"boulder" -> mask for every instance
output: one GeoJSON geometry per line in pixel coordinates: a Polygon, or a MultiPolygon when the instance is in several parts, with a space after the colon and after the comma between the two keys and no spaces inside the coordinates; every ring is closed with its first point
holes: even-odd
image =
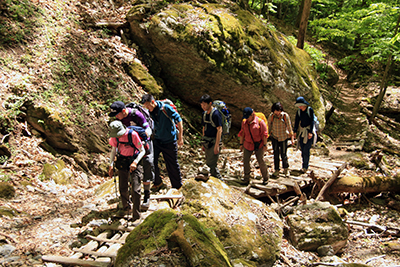
{"type": "MultiPolygon", "coordinates": [[[[211,177],[207,182],[197,181],[193,179],[186,180],[181,190],[185,198],[179,212],[169,209],[160,210],[148,216],[128,237],[125,244],[118,252],[116,266],[128,266],[134,262],[135,257],[141,257],[160,250],[160,248],[166,248],[170,251],[176,251],[177,247],[184,256],[179,262],[175,262],[175,266],[231,266],[237,264],[248,266],[272,266],[279,257],[283,231],[283,225],[278,215],[270,208],[263,203],[250,197],[235,189],[231,188],[216,178],[211,177]]],[[[159,265],[163,262],[157,262],[153,265],[159,265]]],[[[161,256],[159,260],[166,260],[161,256]]]]}
{"type": "Polygon", "coordinates": [[[313,202],[315,203],[299,206],[294,209],[294,213],[287,216],[286,220],[289,226],[289,236],[290,240],[295,247],[301,250],[310,251],[317,251],[322,246],[330,245],[336,255],[346,244],[349,234],[347,225],[342,220],[335,208],[327,202],[313,202]]]}
{"type": "Polygon", "coordinates": [[[310,63],[310,56],[304,51],[295,47],[281,34],[248,11],[240,8],[236,3],[229,3],[185,2],[171,4],[167,1],[156,3],[140,0],[135,2],[127,17],[130,27],[131,39],[152,57],[149,69],[152,74],[161,78],[168,89],[189,104],[198,105],[199,98],[206,93],[216,99],[220,99],[226,102],[232,114],[234,126],[239,127],[241,121],[243,108],[249,106],[258,111],[268,114],[272,103],[280,101],[289,114],[294,115],[296,109],[294,105],[296,97],[302,95],[311,103],[323,128],[324,122],[325,106],[315,79],[315,71],[310,63]]]}

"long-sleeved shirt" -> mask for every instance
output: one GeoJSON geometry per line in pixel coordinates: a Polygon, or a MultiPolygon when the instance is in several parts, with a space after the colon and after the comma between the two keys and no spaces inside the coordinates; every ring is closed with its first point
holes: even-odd
{"type": "Polygon", "coordinates": [[[250,151],[254,151],[254,146],[253,139],[254,141],[255,142],[261,142],[260,147],[261,148],[264,144],[264,138],[262,137],[268,137],[268,132],[267,127],[264,121],[265,120],[260,119],[256,116],[254,116],[254,118],[249,124],[248,120],[243,120],[241,125],[241,129],[238,135],[239,137],[243,137],[244,141],[243,146],[244,144],[244,148],[250,151]],[[251,130],[251,135],[250,133],[251,130]]]}
{"type": "Polygon", "coordinates": [[[154,130],[155,128],[154,138],[158,140],[162,144],[166,144],[171,143],[177,140],[177,130],[175,124],[183,120],[182,119],[179,114],[168,104],[164,104],[160,101],[156,101],[157,105],[150,114],[154,122],[154,130]],[[163,108],[167,114],[167,115],[163,113],[163,108]]]}
{"type": "Polygon", "coordinates": [[[284,141],[291,137],[292,133],[293,135],[291,123],[289,115],[285,112],[282,111],[279,117],[276,114],[272,113],[269,115],[268,120],[268,125],[269,135],[280,142],[284,141]]]}
{"type": "Polygon", "coordinates": [[[296,112],[295,122],[294,129],[293,129],[295,133],[298,131],[299,127],[306,128],[309,126],[310,126],[307,130],[308,133],[313,133],[314,127],[314,112],[312,108],[308,106],[306,110],[304,111],[300,110],[296,112]],[[309,113],[308,115],[307,109],[309,109],[309,113]]]}
{"type": "Polygon", "coordinates": [[[136,151],[140,151],[139,152],[134,160],[138,164],[142,158],[145,154],[145,150],[140,138],[136,131],[132,131],[131,136],[132,134],[132,142],[135,147],[132,147],[132,146],[128,144],[129,140],[128,138],[129,130],[127,128],[125,134],[120,137],[119,138],[119,143],[120,141],[118,148],[117,147],[118,143],[116,138],[114,137],[113,137],[109,139],[109,143],[112,147],[111,155],[110,158],[110,162],[112,163],[117,149],[119,150],[119,154],[123,156],[134,156],[136,153],[136,151]]]}
{"type": "Polygon", "coordinates": [[[145,129],[147,136],[150,137],[152,133],[152,131],[149,125],[149,124],[143,114],[138,110],[133,109],[131,108],[127,108],[128,112],[128,115],[120,121],[127,127],[130,126],[139,126],[145,129]]]}

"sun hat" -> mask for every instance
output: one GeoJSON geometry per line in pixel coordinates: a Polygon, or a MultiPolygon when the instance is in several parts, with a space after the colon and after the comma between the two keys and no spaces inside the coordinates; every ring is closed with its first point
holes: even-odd
{"type": "Polygon", "coordinates": [[[115,101],[117,102],[112,103],[110,107],[111,108],[111,112],[109,114],[110,117],[114,117],[124,109],[126,108],[125,104],[124,103],[120,101],[115,101]]]}
{"type": "Polygon", "coordinates": [[[126,128],[122,123],[122,122],[117,120],[110,123],[110,137],[114,137],[118,138],[125,134],[126,130],[126,128]]]}
{"type": "Polygon", "coordinates": [[[301,96],[297,98],[296,101],[295,106],[298,107],[303,106],[307,106],[310,104],[304,99],[305,98],[301,96]]]}
{"type": "Polygon", "coordinates": [[[249,107],[245,107],[247,108],[244,108],[243,113],[243,119],[248,119],[253,113],[253,109],[249,107]]]}

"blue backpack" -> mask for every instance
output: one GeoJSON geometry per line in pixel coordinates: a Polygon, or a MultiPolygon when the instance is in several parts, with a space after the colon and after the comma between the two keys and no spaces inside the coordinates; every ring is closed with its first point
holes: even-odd
{"type": "Polygon", "coordinates": [[[133,144],[132,137],[132,133],[133,131],[137,132],[143,144],[147,155],[151,153],[150,149],[149,140],[145,131],[145,129],[139,126],[128,126],[127,128],[129,129],[128,136],[128,142],[120,142],[118,137],[117,139],[116,137],[117,144],[117,148],[118,148],[120,143],[123,144],[127,144],[134,148],[135,150],[135,155],[136,157],[139,153],[139,151],[135,148],[137,147],[133,144]]]}

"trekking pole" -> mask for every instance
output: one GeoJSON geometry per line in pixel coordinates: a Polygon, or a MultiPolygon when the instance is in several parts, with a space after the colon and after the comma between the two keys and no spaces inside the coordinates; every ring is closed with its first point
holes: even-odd
{"type": "Polygon", "coordinates": [[[118,199],[117,188],[116,178],[115,169],[115,163],[114,161],[113,168],[113,176],[114,180],[115,188],[116,199],[118,199]]]}

